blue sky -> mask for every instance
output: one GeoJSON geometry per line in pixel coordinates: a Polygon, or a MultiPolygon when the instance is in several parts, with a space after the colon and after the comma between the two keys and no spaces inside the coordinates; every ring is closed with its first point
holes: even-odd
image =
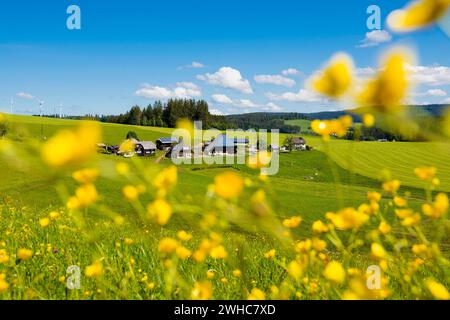
{"type": "Polygon", "coordinates": [[[416,103],[438,103],[450,100],[450,43],[448,35],[437,26],[412,34],[395,34],[385,27],[385,19],[390,11],[404,6],[408,1],[401,0],[377,1],[356,0],[336,1],[318,0],[314,1],[284,0],[273,1],[211,0],[158,1],[130,0],[126,1],[62,0],[56,1],[19,0],[2,3],[0,14],[0,110],[9,112],[10,100],[14,99],[14,112],[23,114],[38,113],[38,101],[44,101],[44,113],[52,113],[57,105],[62,103],[65,114],[117,114],[125,111],[135,104],[144,106],[157,99],[165,100],[170,97],[190,97],[206,99],[217,113],[235,113],[261,111],[285,111],[308,112],[339,109],[345,106],[320,99],[304,88],[304,81],[336,52],[344,51],[351,55],[360,71],[373,71],[383,50],[397,44],[408,45],[420,53],[414,74],[419,84],[410,101],[416,103]],[[383,30],[364,40],[369,31],[366,26],[366,8],[374,3],[381,8],[383,30]],[[68,30],[66,26],[67,6],[77,4],[81,10],[81,30],[68,30]]]}

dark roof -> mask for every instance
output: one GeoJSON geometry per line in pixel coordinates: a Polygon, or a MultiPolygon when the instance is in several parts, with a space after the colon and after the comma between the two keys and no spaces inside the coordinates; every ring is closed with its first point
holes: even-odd
{"type": "Polygon", "coordinates": [[[178,143],[177,142],[179,141],[175,138],[160,138],[156,141],[158,142],[158,141],[164,144],[178,143]]]}
{"type": "Polygon", "coordinates": [[[306,142],[304,138],[300,137],[295,137],[297,138],[293,138],[292,142],[295,144],[305,144],[306,142]]]}
{"type": "Polygon", "coordinates": [[[156,149],[156,145],[153,142],[149,141],[142,141],[135,144],[137,145],[141,145],[145,150],[149,150],[156,149]]]}

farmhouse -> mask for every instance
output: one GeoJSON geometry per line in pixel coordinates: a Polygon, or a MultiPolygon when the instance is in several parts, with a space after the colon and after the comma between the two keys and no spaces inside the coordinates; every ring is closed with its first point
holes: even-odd
{"type": "Polygon", "coordinates": [[[204,151],[205,155],[224,154],[236,154],[237,150],[237,144],[234,139],[229,138],[225,135],[224,134],[217,136],[213,141],[206,146],[204,151]]]}
{"type": "Polygon", "coordinates": [[[303,138],[301,137],[297,137],[292,139],[293,147],[294,150],[305,150],[307,149],[306,144],[306,140],[303,138]]]}
{"type": "Polygon", "coordinates": [[[139,142],[135,143],[135,151],[137,155],[141,156],[145,156],[154,155],[156,152],[156,144],[150,141],[137,141],[139,142]]]}
{"type": "Polygon", "coordinates": [[[175,138],[169,137],[164,137],[156,140],[156,147],[160,150],[167,150],[172,147],[176,145],[178,142],[179,141],[175,138]]]}

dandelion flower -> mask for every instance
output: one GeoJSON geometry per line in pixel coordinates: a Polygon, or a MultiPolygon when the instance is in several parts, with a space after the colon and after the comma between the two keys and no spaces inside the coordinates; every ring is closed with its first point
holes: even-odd
{"type": "Polygon", "coordinates": [[[324,233],[329,231],[329,229],[327,225],[320,220],[316,220],[312,225],[312,229],[314,233],[324,233]]]}
{"type": "Polygon", "coordinates": [[[265,300],[265,293],[261,290],[257,288],[253,288],[248,296],[247,300],[265,300]]]}
{"type": "Polygon", "coordinates": [[[42,228],[43,228],[47,227],[50,223],[50,219],[46,217],[39,219],[39,223],[42,228]]]}
{"type": "Polygon", "coordinates": [[[129,201],[136,201],[138,198],[140,193],[137,187],[136,187],[132,185],[125,185],[127,186],[123,187],[122,191],[124,198],[128,200],[129,201]]]}
{"type": "Polygon", "coordinates": [[[219,175],[215,177],[215,191],[217,195],[225,199],[232,199],[238,197],[241,193],[243,189],[244,185],[244,180],[237,174],[231,171],[229,171],[219,175]]]}
{"type": "Polygon", "coordinates": [[[212,296],[212,284],[209,282],[206,281],[202,282],[195,282],[194,287],[191,292],[191,298],[195,300],[209,300],[212,296]]]}
{"type": "Polygon", "coordinates": [[[438,21],[444,16],[449,8],[450,4],[450,0],[419,0],[410,2],[404,9],[396,10],[389,15],[387,20],[389,27],[398,32],[403,32],[414,31],[414,30],[429,26],[438,21]]]}
{"type": "Polygon", "coordinates": [[[242,274],[241,270],[237,269],[235,269],[234,271],[233,269],[233,273],[232,271],[233,276],[238,277],[240,277],[242,274]]]}
{"type": "Polygon", "coordinates": [[[264,254],[264,257],[268,259],[272,259],[275,258],[276,254],[276,250],[274,249],[272,249],[270,250],[264,254]]]}
{"type": "Polygon", "coordinates": [[[426,285],[428,289],[435,298],[439,300],[448,300],[450,299],[450,295],[446,287],[440,283],[434,280],[430,279],[426,281],[426,285]]]}
{"type": "Polygon", "coordinates": [[[154,218],[158,224],[162,225],[166,225],[168,222],[172,214],[172,208],[171,206],[166,200],[162,199],[156,199],[155,201],[148,205],[147,212],[149,218],[154,218]]]}
{"type": "Polygon", "coordinates": [[[21,260],[25,261],[31,258],[33,254],[33,251],[29,249],[22,248],[17,251],[17,255],[21,260]]]}
{"type": "Polygon", "coordinates": [[[164,238],[160,240],[158,248],[158,251],[162,253],[171,253],[175,252],[179,244],[177,240],[172,238],[164,238]]]}
{"type": "Polygon", "coordinates": [[[368,113],[364,114],[363,113],[362,119],[363,125],[368,128],[373,127],[375,123],[375,118],[372,114],[368,113]]]}
{"type": "Polygon", "coordinates": [[[226,258],[228,254],[227,253],[226,249],[221,245],[219,245],[217,246],[212,248],[210,252],[210,256],[215,259],[222,259],[226,258]]]}
{"type": "Polygon", "coordinates": [[[97,178],[99,174],[98,169],[94,168],[89,168],[77,171],[72,174],[73,179],[80,183],[85,184],[89,184],[94,182],[97,178]]]}
{"type": "Polygon", "coordinates": [[[288,273],[293,279],[298,280],[299,280],[303,273],[303,269],[301,265],[296,261],[293,261],[289,263],[286,269],[288,273]]]}
{"type": "Polygon", "coordinates": [[[103,266],[101,262],[99,261],[97,261],[90,265],[85,268],[85,273],[86,277],[93,278],[95,278],[101,276],[103,273],[103,266]]]}
{"type": "Polygon", "coordinates": [[[382,259],[386,257],[387,255],[387,254],[384,248],[381,244],[377,243],[372,243],[371,248],[371,253],[374,258],[378,259],[382,259]]]}
{"type": "Polygon", "coordinates": [[[429,181],[433,179],[435,177],[437,170],[435,167],[417,167],[419,168],[415,168],[414,172],[418,178],[424,181],[429,181]]]}
{"type": "Polygon", "coordinates": [[[177,234],[177,236],[180,240],[185,242],[190,240],[191,238],[192,240],[192,234],[190,234],[183,230],[180,230],[177,234]]]}
{"type": "Polygon", "coordinates": [[[346,273],[344,268],[342,266],[338,261],[330,261],[325,268],[324,273],[325,278],[333,282],[341,284],[345,282],[346,277],[346,273]]]}
{"type": "Polygon", "coordinates": [[[288,219],[284,219],[282,223],[284,227],[293,229],[299,226],[302,220],[303,219],[299,216],[295,216],[288,219]]]}
{"type": "Polygon", "coordinates": [[[312,78],[311,82],[313,89],[322,94],[332,98],[339,98],[348,91],[352,83],[353,73],[353,63],[351,58],[345,54],[341,53],[335,55],[330,61],[323,71],[312,78]]]}

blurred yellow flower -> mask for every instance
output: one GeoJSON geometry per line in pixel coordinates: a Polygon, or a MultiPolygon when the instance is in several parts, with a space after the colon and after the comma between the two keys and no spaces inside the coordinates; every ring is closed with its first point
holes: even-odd
{"type": "Polygon", "coordinates": [[[352,84],[353,79],[353,63],[351,57],[346,54],[340,53],[333,57],[325,68],[310,80],[312,85],[313,89],[322,94],[332,98],[339,98],[349,90],[352,84]]]}
{"type": "Polygon", "coordinates": [[[417,225],[420,222],[421,218],[420,214],[418,213],[414,213],[414,214],[404,218],[401,222],[402,226],[409,227],[417,225]]]}
{"type": "Polygon", "coordinates": [[[120,175],[124,176],[128,174],[130,169],[128,164],[124,162],[118,162],[115,167],[116,172],[120,175]]]}
{"type": "Polygon", "coordinates": [[[138,188],[132,185],[127,185],[123,187],[122,192],[125,199],[129,201],[136,201],[139,197],[140,192],[139,192],[138,188]]]}
{"type": "Polygon", "coordinates": [[[249,300],[265,300],[265,293],[261,290],[257,288],[253,288],[247,298],[249,300]]]}
{"type": "MultiPolygon", "coordinates": [[[[248,167],[254,169],[258,169],[269,166],[270,162],[271,162],[272,156],[271,152],[267,151],[261,151],[256,154],[249,157],[248,160],[248,164],[247,162],[248,167]]],[[[267,176],[263,176],[266,177],[267,179],[267,176]]]]}
{"type": "Polygon", "coordinates": [[[415,168],[414,172],[418,178],[424,181],[429,181],[433,179],[435,177],[437,170],[435,167],[418,167],[420,168],[415,168]]]}
{"type": "Polygon", "coordinates": [[[59,218],[60,214],[60,213],[56,211],[52,211],[49,213],[49,217],[51,220],[55,220],[59,218]]]}
{"type": "Polygon", "coordinates": [[[382,195],[380,193],[376,192],[367,192],[367,197],[369,201],[373,201],[378,202],[381,200],[382,195]]]}
{"type": "Polygon", "coordinates": [[[334,213],[330,212],[326,214],[326,218],[330,220],[336,228],[343,230],[354,229],[359,229],[370,217],[366,214],[358,211],[353,208],[346,208],[334,213]]]}
{"type": "Polygon", "coordinates": [[[126,245],[128,246],[133,244],[134,242],[134,240],[130,238],[125,238],[124,241],[125,245],[126,245]]]}
{"type": "Polygon", "coordinates": [[[4,277],[0,277],[0,293],[6,292],[5,291],[9,289],[9,285],[4,279],[4,277]]]}
{"type": "Polygon", "coordinates": [[[319,252],[325,250],[327,246],[327,245],[326,241],[322,240],[318,238],[313,238],[312,241],[312,246],[315,250],[319,252]]]}
{"type": "Polygon", "coordinates": [[[384,259],[387,255],[387,254],[384,248],[381,244],[377,243],[372,243],[371,248],[371,253],[374,258],[379,259],[384,259]]]}
{"type": "Polygon", "coordinates": [[[101,276],[103,273],[103,266],[101,262],[99,261],[97,261],[90,265],[85,268],[85,275],[90,278],[95,278],[101,276]]]}
{"type": "Polygon", "coordinates": [[[289,228],[295,228],[299,226],[302,221],[302,218],[299,216],[295,216],[287,219],[284,219],[282,223],[284,227],[289,228]]]}
{"type": "Polygon", "coordinates": [[[162,253],[171,253],[175,252],[179,245],[178,241],[177,240],[172,238],[167,237],[160,240],[158,248],[158,251],[162,253]]]}
{"type": "Polygon", "coordinates": [[[232,274],[234,275],[232,276],[239,277],[240,277],[242,273],[241,272],[239,269],[234,269],[236,270],[233,270],[232,274]]]}
{"type": "Polygon", "coordinates": [[[194,287],[191,292],[191,298],[195,300],[207,300],[211,298],[212,296],[212,284],[209,282],[206,281],[202,282],[195,282],[194,287]]]}
{"type": "Polygon", "coordinates": [[[388,234],[391,230],[391,226],[385,222],[383,221],[382,221],[379,226],[378,229],[381,233],[386,234],[388,234]]]}
{"type": "Polygon", "coordinates": [[[345,136],[349,128],[353,123],[353,118],[349,115],[345,115],[337,119],[329,120],[313,120],[311,123],[311,127],[313,131],[317,134],[322,136],[326,141],[330,135],[335,135],[339,137],[345,136]]]}
{"type": "Polygon", "coordinates": [[[329,231],[329,229],[327,225],[320,220],[316,220],[312,225],[312,229],[314,233],[324,233],[329,231]]]}
{"type": "Polygon", "coordinates": [[[362,120],[364,126],[369,128],[373,126],[374,126],[375,122],[375,118],[372,114],[368,113],[364,114],[363,113],[362,120]]]}
{"type": "Polygon", "coordinates": [[[428,289],[435,298],[439,300],[448,300],[450,299],[450,295],[447,288],[442,284],[434,280],[430,279],[426,280],[426,285],[428,289]]]}
{"type": "Polygon", "coordinates": [[[346,278],[346,272],[340,262],[336,261],[330,261],[325,268],[324,273],[325,278],[333,282],[340,284],[344,283],[346,278]]]}
{"type": "Polygon", "coordinates": [[[155,201],[148,205],[147,210],[148,217],[151,219],[155,219],[158,224],[163,225],[167,224],[172,214],[172,208],[171,206],[166,200],[162,199],[156,199],[155,201]]]}
{"type": "Polygon", "coordinates": [[[298,280],[299,280],[303,273],[303,269],[301,265],[296,261],[293,261],[288,264],[286,269],[288,273],[293,279],[298,280]]]}
{"type": "Polygon", "coordinates": [[[407,200],[398,196],[395,196],[394,199],[394,204],[398,207],[406,207],[408,203],[407,200]]]}
{"type": "Polygon", "coordinates": [[[446,13],[450,5],[450,0],[420,0],[416,1],[412,1],[403,9],[393,11],[388,17],[387,22],[390,28],[398,32],[408,32],[428,26],[440,20],[446,13]]]}
{"type": "Polygon", "coordinates": [[[22,248],[17,251],[17,256],[22,260],[27,260],[31,258],[33,254],[33,251],[29,249],[23,248],[22,248]]]}
{"type": "Polygon", "coordinates": [[[70,209],[80,209],[89,207],[91,205],[95,202],[96,202],[98,198],[98,194],[96,189],[94,185],[92,184],[86,184],[77,188],[75,192],[75,196],[70,198],[66,206],[70,209]]]}
{"type": "Polygon", "coordinates": [[[89,184],[94,182],[97,178],[99,174],[98,169],[96,168],[86,168],[88,169],[84,169],[74,172],[72,175],[73,179],[80,183],[85,184],[89,184]]]}
{"type": "Polygon", "coordinates": [[[181,230],[177,232],[177,237],[182,241],[190,241],[188,240],[192,239],[192,234],[185,232],[187,231],[181,230]]]}
{"type": "Polygon", "coordinates": [[[231,171],[226,172],[221,174],[215,177],[215,191],[217,195],[225,199],[230,199],[238,197],[241,193],[243,189],[244,185],[244,180],[237,174],[231,171]]]}
{"type": "Polygon", "coordinates": [[[41,150],[41,154],[43,159],[49,166],[60,167],[68,165],[77,165],[83,163],[95,154],[96,154],[97,150],[96,144],[100,142],[101,138],[101,130],[100,125],[96,122],[92,122],[84,121],[75,130],[64,130],[59,132],[48,140],[43,146],[41,150]]]}
{"type": "Polygon", "coordinates": [[[427,245],[423,244],[414,244],[412,247],[411,251],[415,254],[417,255],[421,255],[428,252],[428,248],[427,245]]]}
{"type": "Polygon", "coordinates": [[[222,259],[226,258],[228,254],[226,250],[222,245],[218,245],[218,246],[213,247],[210,252],[210,256],[215,259],[222,259]]]}
{"type": "Polygon", "coordinates": [[[272,249],[270,250],[264,254],[264,257],[269,259],[273,259],[276,255],[276,250],[274,249],[272,249]]]}
{"type": "Polygon", "coordinates": [[[396,112],[402,109],[403,102],[406,97],[410,85],[408,79],[407,69],[406,68],[407,64],[413,62],[408,53],[398,50],[391,51],[385,58],[382,66],[375,78],[369,80],[362,91],[357,97],[357,102],[363,106],[373,107],[374,108],[381,112],[396,112]]]}
{"type": "Polygon", "coordinates": [[[434,202],[430,204],[430,203],[423,204],[422,206],[422,210],[425,215],[430,217],[433,218],[439,218],[446,214],[448,210],[449,206],[449,200],[447,194],[443,193],[438,193],[435,197],[434,202]]]}
{"type": "Polygon", "coordinates": [[[135,150],[135,143],[130,139],[128,139],[121,143],[121,145],[119,147],[119,151],[123,153],[127,153],[132,152],[135,150]]]}
{"type": "Polygon", "coordinates": [[[399,180],[394,180],[390,181],[384,182],[382,186],[384,191],[394,194],[399,190],[401,183],[399,180]]]}
{"type": "Polygon", "coordinates": [[[39,223],[42,228],[43,228],[47,227],[50,223],[50,219],[46,217],[39,219],[39,223]]]}
{"type": "Polygon", "coordinates": [[[172,165],[160,171],[153,181],[153,185],[158,189],[160,189],[166,191],[166,192],[173,188],[177,183],[178,178],[177,167],[173,165],[172,165]]]}
{"type": "Polygon", "coordinates": [[[6,250],[7,249],[0,249],[0,264],[5,264],[9,262],[9,256],[6,250]]]}
{"type": "Polygon", "coordinates": [[[184,260],[190,257],[192,253],[191,252],[190,250],[183,246],[178,246],[176,249],[176,254],[180,259],[184,260]]]}

